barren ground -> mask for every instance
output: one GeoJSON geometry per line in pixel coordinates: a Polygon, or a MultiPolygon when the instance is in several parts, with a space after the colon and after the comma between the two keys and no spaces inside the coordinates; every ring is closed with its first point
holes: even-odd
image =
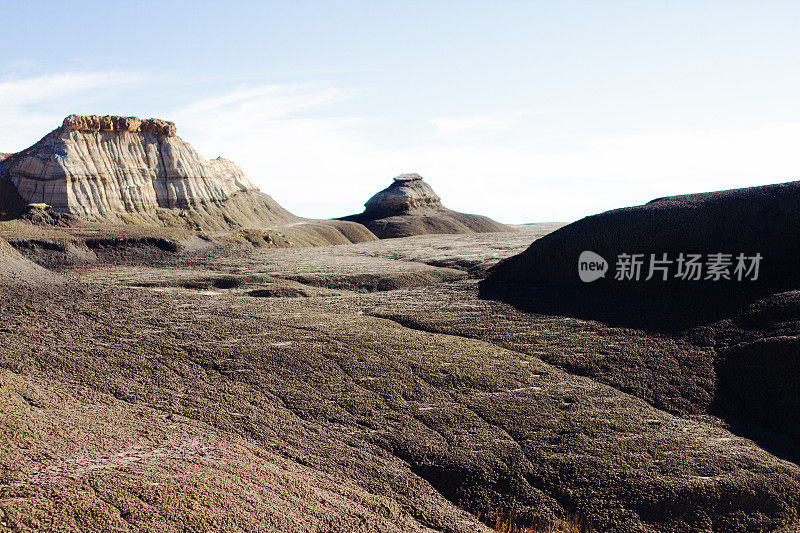
{"type": "MultiPolygon", "coordinates": [[[[740,420],[720,405],[716,365],[724,350],[773,330],[728,320],[667,333],[578,318],[564,313],[526,313],[508,304],[478,298],[477,281],[488,266],[520,251],[553,226],[532,226],[515,233],[429,236],[315,248],[206,249],[184,254],[147,248],[98,253],[99,262],[59,261],[57,251],[22,250],[64,277],[61,283],[5,286],[0,298],[0,531],[484,531],[498,513],[544,528],[574,515],[589,529],[600,531],[790,531],[799,524],[800,476],[791,439],[740,420]]],[[[783,337],[795,331],[797,317],[780,316],[783,337]]]]}

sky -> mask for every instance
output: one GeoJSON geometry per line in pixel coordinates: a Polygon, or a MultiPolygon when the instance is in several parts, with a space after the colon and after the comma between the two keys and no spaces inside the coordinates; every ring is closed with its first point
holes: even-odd
{"type": "Polygon", "coordinates": [[[224,156],[240,165],[261,189],[298,216],[326,218],[361,212],[367,199],[401,173],[419,172],[452,210],[488,215],[503,222],[569,221],[613,208],[640,204],[660,196],[800,180],[800,2],[740,1],[384,1],[182,2],[178,1],[24,2],[0,0],[4,20],[0,38],[0,152],[14,152],[33,144],[71,113],[129,115],[175,120],[179,136],[208,157],[224,156]]]}

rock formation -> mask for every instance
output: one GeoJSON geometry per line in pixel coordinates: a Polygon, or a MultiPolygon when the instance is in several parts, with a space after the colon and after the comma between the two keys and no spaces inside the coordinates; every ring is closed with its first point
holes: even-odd
{"type": "Polygon", "coordinates": [[[173,122],[157,119],[147,119],[143,120],[136,117],[108,116],[99,116],[93,115],[89,116],[71,115],[63,119],[62,128],[70,130],[91,132],[104,131],[112,131],[136,133],[141,132],[150,133],[154,135],[172,137],[176,136],[176,128],[173,122]]]}
{"type": "Polygon", "coordinates": [[[206,161],[191,146],[175,136],[174,123],[152,119],[143,121],[133,117],[84,117],[72,115],[65,119],[62,125],[31,147],[4,160],[2,166],[4,179],[12,184],[25,203],[46,203],[58,212],[93,218],[100,218],[119,213],[151,213],[159,208],[189,208],[226,201],[239,192],[254,191],[256,187],[237,165],[222,158],[206,161]]]}
{"type": "Polygon", "coordinates": [[[765,293],[800,287],[800,181],[782,184],[656,199],[644,205],[610,211],[582,219],[536,241],[524,252],[493,267],[485,284],[595,287],[622,292],[693,293],[699,289],[720,290],[731,293],[753,288],[765,293]],[[608,274],[590,284],[582,283],[578,274],[579,257],[583,251],[593,251],[608,262],[608,274]],[[623,254],[641,254],[642,265],[639,279],[617,279],[619,258],[623,254]],[[689,253],[699,255],[702,268],[700,280],[678,278],[680,253],[688,260],[689,253]],[[749,269],[756,254],[761,254],[757,280],[751,271],[743,282],[738,280],[735,271],[740,253],[748,262],[744,265],[749,269]],[[709,277],[708,266],[715,254],[725,254],[722,259],[729,263],[725,269],[730,279],[709,277]],[[660,260],[666,255],[667,281],[660,269],[648,280],[651,253],[660,260]]]}
{"type": "Polygon", "coordinates": [[[209,232],[223,232],[239,228],[270,228],[291,223],[294,240],[307,244],[328,244],[376,239],[365,227],[353,223],[338,221],[306,221],[288,212],[269,196],[260,192],[247,175],[234,163],[221,157],[208,161],[176,134],[175,124],[164,120],[117,116],[86,116],[70,115],[64,119],[62,125],[29,148],[0,160],[0,219],[30,218],[31,204],[43,204],[32,211],[45,215],[31,218],[41,223],[56,219],[62,225],[72,220],[79,222],[104,222],[182,227],[209,232]]]}
{"type": "Polygon", "coordinates": [[[363,224],[380,238],[389,238],[442,233],[474,233],[504,231],[513,231],[510,227],[483,216],[460,213],[446,208],[442,204],[440,198],[419,174],[411,173],[395,177],[392,184],[369,199],[365,204],[364,213],[341,218],[363,224]]]}
{"type": "Polygon", "coordinates": [[[442,206],[440,198],[419,174],[413,173],[409,174],[403,174],[394,178],[392,185],[376,194],[365,203],[365,212],[375,215],[386,214],[398,214],[421,208],[441,208],[442,206]]]}

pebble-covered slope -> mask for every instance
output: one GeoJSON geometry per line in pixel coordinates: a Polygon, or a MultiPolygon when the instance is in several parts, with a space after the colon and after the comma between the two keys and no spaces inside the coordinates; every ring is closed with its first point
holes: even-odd
{"type": "Polygon", "coordinates": [[[4,240],[0,238],[0,284],[33,283],[39,283],[58,278],[53,274],[24,257],[4,240]]]}

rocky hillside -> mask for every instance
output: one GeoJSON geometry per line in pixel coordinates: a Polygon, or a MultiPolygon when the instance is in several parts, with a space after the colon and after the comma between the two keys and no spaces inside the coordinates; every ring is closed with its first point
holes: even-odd
{"type": "Polygon", "coordinates": [[[800,330],[800,294],[765,299],[737,316],[696,328],[668,333],[564,316],[557,309],[564,291],[553,293],[553,307],[531,315],[503,302],[480,299],[470,274],[520,250],[540,235],[528,229],[511,233],[440,235],[319,248],[251,249],[242,254],[183,256],[163,263],[79,266],[64,273],[69,282],[53,289],[0,285],[0,411],[6,414],[0,431],[0,531],[135,531],[438,532],[541,531],[577,531],[560,525],[575,516],[585,532],[704,532],[797,531],[800,524],[800,472],[795,445],[779,427],[797,429],[797,381],[792,363],[800,330]],[[775,431],[759,433],[760,419],[775,431]]]}
{"type": "Polygon", "coordinates": [[[69,115],[60,126],[31,147],[0,160],[0,220],[23,218],[36,223],[62,226],[91,223],[176,227],[214,234],[224,233],[244,228],[272,230],[280,226],[290,226],[296,241],[306,244],[325,244],[374,240],[375,236],[359,224],[337,221],[310,221],[291,214],[269,196],[260,192],[251,179],[234,163],[223,158],[206,160],[189,144],[177,136],[175,123],[157,119],[142,120],[135,117],[69,115]]]}
{"type": "Polygon", "coordinates": [[[532,244],[528,250],[497,265],[487,280],[487,285],[572,286],[597,288],[613,292],[691,294],[700,289],[728,294],[753,290],[765,294],[800,287],[800,181],[764,186],[660,198],[643,205],[614,210],[587,217],[561,229],[532,244]],[[588,284],[583,283],[578,274],[579,258],[584,251],[590,251],[600,255],[608,264],[608,274],[588,284]],[[618,262],[623,259],[630,267],[634,253],[637,266],[625,269],[624,276],[619,275],[618,262]],[[658,261],[651,277],[649,267],[652,254],[658,261]],[[719,276],[709,269],[717,258],[719,276]],[[758,256],[758,271],[753,270],[753,258],[758,256]],[[694,268],[687,263],[692,256],[696,259],[694,268]]]}
{"type": "Polygon", "coordinates": [[[82,117],[73,115],[66,118],[61,127],[53,131],[33,146],[7,159],[4,165],[4,173],[26,203],[46,203],[59,212],[88,217],[102,217],[119,213],[148,213],[160,208],[190,208],[226,201],[238,193],[258,189],[237,165],[222,158],[206,161],[188,144],[175,135],[174,123],[152,119],[143,121],[133,117],[82,117]]]}
{"type": "Polygon", "coordinates": [[[349,216],[342,219],[358,222],[364,225],[380,238],[405,237],[415,235],[438,234],[476,233],[502,231],[513,231],[510,227],[483,216],[460,213],[444,207],[440,198],[418,173],[398,175],[389,187],[377,193],[366,202],[364,213],[349,216]]]}

